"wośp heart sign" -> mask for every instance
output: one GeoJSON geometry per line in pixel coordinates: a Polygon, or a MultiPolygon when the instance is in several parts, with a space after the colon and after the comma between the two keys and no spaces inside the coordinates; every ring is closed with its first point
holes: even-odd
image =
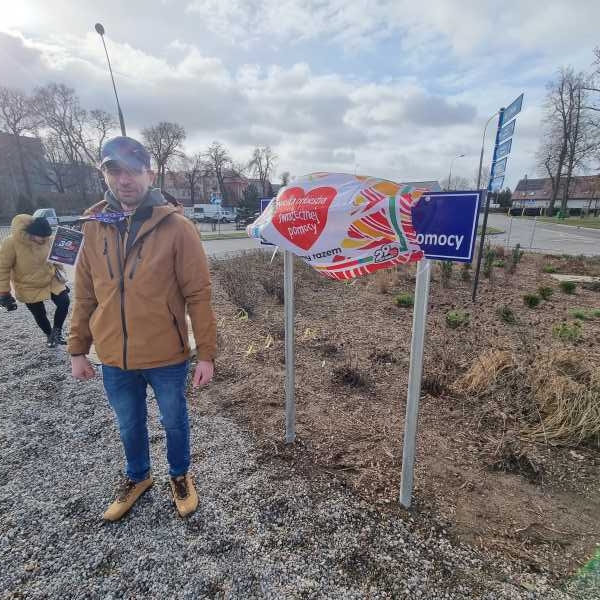
{"type": "Polygon", "coordinates": [[[246,228],[249,236],[277,245],[298,255],[323,275],[333,279],[349,279],[395,265],[419,260],[423,257],[412,222],[411,209],[427,191],[381,179],[337,173],[314,173],[296,179],[291,186],[282,188],[257,220],[246,228]]]}

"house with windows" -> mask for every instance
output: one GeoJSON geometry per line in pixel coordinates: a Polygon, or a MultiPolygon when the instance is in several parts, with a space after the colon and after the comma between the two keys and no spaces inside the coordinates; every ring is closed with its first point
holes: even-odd
{"type": "MultiPolygon", "coordinates": [[[[512,209],[521,210],[529,214],[543,214],[549,205],[552,194],[552,184],[550,178],[541,178],[531,179],[525,178],[520,180],[512,195],[512,209]]],[[[591,214],[596,216],[600,214],[600,176],[574,176],[571,180],[569,187],[567,207],[570,214],[591,214]]],[[[555,211],[559,209],[564,193],[564,187],[566,183],[566,178],[562,178],[555,205],[555,211]]]]}

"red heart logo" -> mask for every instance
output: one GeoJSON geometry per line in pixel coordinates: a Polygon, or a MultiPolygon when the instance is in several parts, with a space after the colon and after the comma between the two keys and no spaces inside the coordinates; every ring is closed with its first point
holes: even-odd
{"type": "Polygon", "coordinates": [[[316,188],[307,193],[301,187],[293,187],[286,190],[276,201],[276,209],[272,219],[272,222],[279,233],[295,245],[305,250],[309,250],[320,236],[326,225],[328,216],[328,209],[336,195],[336,190],[331,187],[322,187],[316,188]]]}

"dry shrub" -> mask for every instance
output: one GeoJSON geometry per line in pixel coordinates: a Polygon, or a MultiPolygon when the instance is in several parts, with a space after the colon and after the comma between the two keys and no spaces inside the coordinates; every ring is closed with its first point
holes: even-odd
{"type": "Polygon", "coordinates": [[[600,447],[600,357],[587,355],[579,351],[551,351],[547,356],[541,357],[533,366],[533,384],[534,398],[538,406],[539,420],[537,424],[522,430],[522,436],[528,440],[568,446],[590,443],[600,447]]]}
{"type": "Polygon", "coordinates": [[[389,292],[391,281],[391,279],[389,271],[385,269],[381,269],[375,273],[375,281],[377,292],[381,294],[386,294],[389,292]]]}
{"type": "Polygon", "coordinates": [[[511,352],[507,351],[491,349],[486,351],[475,360],[468,371],[461,377],[456,380],[452,386],[455,392],[462,394],[473,395],[478,395],[483,393],[489,389],[497,380],[499,375],[507,370],[515,368],[516,364],[515,359],[511,352]]]}
{"type": "Polygon", "coordinates": [[[543,466],[537,461],[528,448],[524,447],[520,441],[514,437],[509,435],[502,440],[495,452],[492,461],[489,466],[491,470],[518,474],[527,478],[533,483],[538,483],[542,480],[543,474],[543,466]]]}

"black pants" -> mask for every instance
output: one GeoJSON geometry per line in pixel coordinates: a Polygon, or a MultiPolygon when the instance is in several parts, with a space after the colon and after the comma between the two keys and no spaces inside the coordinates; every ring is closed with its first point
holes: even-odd
{"type": "MultiPolygon", "coordinates": [[[[54,328],[61,330],[67,316],[70,303],[68,292],[65,290],[58,295],[51,294],[51,299],[56,306],[56,310],[54,316],[54,328]]],[[[25,304],[33,315],[38,325],[46,335],[50,335],[52,328],[48,319],[45,307],[44,302],[38,302],[25,304]]]]}

